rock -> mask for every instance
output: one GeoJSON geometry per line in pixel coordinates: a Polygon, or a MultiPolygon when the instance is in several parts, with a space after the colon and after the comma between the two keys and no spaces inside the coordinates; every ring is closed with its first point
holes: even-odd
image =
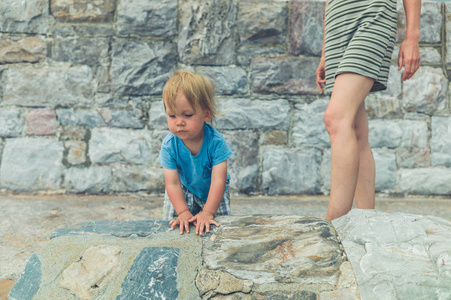
{"type": "Polygon", "coordinates": [[[39,289],[43,276],[41,268],[42,264],[39,258],[33,253],[27,264],[23,273],[24,275],[20,277],[16,284],[12,288],[8,296],[9,299],[14,300],[19,300],[27,298],[30,299],[36,294],[39,289]]]}
{"type": "Polygon", "coordinates": [[[50,0],[50,5],[53,16],[60,22],[110,22],[113,20],[116,8],[116,4],[117,0],[95,1],[73,0],[50,0]]]}
{"type": "Polygon", "coordinates": [[[182,63],[189,64],[216,65],[228,65],[234,63],[234,26],[236,11],[235,0],[213,1],[208,1],[208,4],[200,0],[190,0],[181,2],[179,8],[179,33],[177,45],[179,57],[182,63]]]}
{"type": "Polygon", "coordinates": [[[92,162],[95,163],[109,164],[119,162],[123,162],[135,164],[145,164],[149,162],[151,158],[151,154],[150,151],[152,138],[150,132],[142,130],[143,131],[133,131],[122,129],[96,128],[92,130],[90,142],[89,143],[89,156],[92,162]]]}
{"type": "Polygon", "coordinates": [[[95,127],[104,126],[106,125],[104,121],[99,112],[90,110],[76,111],[69,109],[58,109],[56,111],[58,118],[60,124],[64,126],[78,126],[95,127]]]}
{"type": "Polygon", "coordinates": [[[149,123],[148,125],[150,129],[168,129],[168,126],[166,114],[163,101],[162,100],[158,101],[151,102],[149,112],[148,110],[149,119],[149,123]]]}
{"type": "MultiPolygon", "coordinates": [[[[447,49],[451,49],[451,3],[445,3],[446,13],[446,47],[447,49]]],[[[447,51],[446,58],[447,66],[450,67],[451,65],[451,52],[449,51],[447,51]]]]}
{"type": "Polygon", "coordinates": [[[222,225],[215,230],[214,237],[204,241],[203,257],[206,267],[210,269],[224,269],[232,275],[238,278],[249,280],[259,285],[273,283],[329,284],[333,285],[337,284],[339,269],[341,262],[341,254],[338,248],[338,242],[335,238],[332,229],[327,222],[313,218],[289,216],[232,216],[225,218],[220,217],[216,219],[222,225]]]}
{"type": "Polygon", "coordinates": [[[24,33],[46,34],[49,28],[49,11],[48,0],[25,1],[19,0],[5,0],[0,2],[0,32],[24,33]]]}
{"type": "Polygon", "coordinates": [[[178,271],[177,273],[178,258],[180,255],[180,249],[167,247],[145,247],[135,259],[131,268],[126,277],[122,283],[122,290],[116,299],[137,299],[141,298],[148,299],[176,299],[179,295],[179,288],[177,282],[178,271]]]}
{"type": "Polygon", "coordinates": [[[258,2],[246,0],[237,2],[238,8],[238,13],[236,23],[237,31],[239,38],[239,47],[238,52],[247,54],[260,53],[282,53],[285,48],[285,43],[288,30],[286,20],[288,12],[288,7],[286,2],[258,1],[258,2]]]}
{"type": "Polygon", "coordinates": [[[240,95],[247,94],[249,89],[248,84],[247,73],[244,69],[235,67],[197,67],[196,70],[198,73],[208,77],[213,80],[215,87],[215,93],[221,95],[240,95]]]}
{"type": "Polygon", "coordinates": [[[427,217],[399,213],[392,214],[371,210],[353,210],[346,215],[332,222],[341,240],[355,273],[361,299],[438,299],[442,297],[446,298],[451,296],[451,292],[449,288],[450,273],[448,271],[450,267],[448,259],[451,239],[451,223],[436,217],[427,217]],[[436,268],[437,258],[441,267],[436,268]]]}
{"type": "Polygon", "coordinates": [[[56,115],[55,110],[51,109],[30,109],[26,117],[27,130],[26,131],[27,135],[55,135],[57,123],[56,119],[56,115]]]}
{"type": "Polygon", "coordinates": [[[191,233],[181,235],[177,230],[171,231],[167,222],[154,220],[123,222],[99,221],[79,224],[54,231],[48,244],[34,254],[9,295],[11,299],[70,299],[76,297],[83,299],[204,299],[247,299],[384,299],[391,297],[398,299],[434,299],[451,295],[451,290],[448,283],[451,278],[449,242],[451,237],[451,223],[444,219],[399,213],[392,214],[371,210],[353,210],[346,215],[332,222],[312,217],[263,215],[253,216],[222,216],[215,219],[221,224],[202,236],[191,233]]]}
{"type": "Polygon", "coordinates": [[[217,119],[215,127],[220,130],[233,129],[259,129],[264,130],[273,129],[288,130],[289,124],[289,115],[290,107],[288,101],[284,100],[273,100],[269,101],[261,100],[237,99],[228,99],[222,101],[220,110],[222,115],[223,116],[217,119]]]}
{"type": "Polygon", "coordinates": [[[208,294],[208,298],[216,299],[211,296],[224,295],[228,295],[233,293],[240,292],[247,294],[251,292],[253,284],[252,281],[239,279],[232,275],[228,273],[216,270],[200,269],[196,278],[196,285],[198,288],[201,296],[208,294]]]}
{"type": "Polygon", "coordinates": [[[151,191],[157,191],[160,193],[164,193],[165,187],[164,183],[163,170],[161,167],[137,166],[122,166],[118,167],[113,167],[112,171],[112,175],[111,190],[117,192],[126,192],[151,191]]]}
{"type": "Polygon", "coordinates": [[[80,106],[90,103],[93,99],[95,91],[92,80],[93,76],[92,71],[88,66],[70,66],[66,64],[56,64],[51,66],[44,65],[39,67],[35,67],[30,65],[20,68],[10,68],[4,71],[2,76],[3,94],[3,100],[2,105],[12,105],[32,107],[57,107],[80,106]]]}
{"type": "Polygon", "coordinates": [[[89,38],[81,37],[59,38],[58,36],[52,46],[52,59],[56,61],[65,62],[71,62],[77,64],[85,64],[90,66],[103,65],[109,65],[109,41],[105,38],[89,38]]]}
{"type": "Polygon", "coordinates": [[[70,140],[64,142],[64,145],[67,152],[67,160],[71,165],[75,165],[82,164],[86,162],[86,151],[87,143],[83,141],[78,141],[70,140]]]}
{"type": "Polygon", "coordinates": [[[292,148],[294,149],[264,148],[263,153],[262,188],[264,192],[271,195],[278,194],[278,195],[285,194],[313,194],[318,193],[321,181],[320,167],[321,161],[321,153],[314,149],[310,148],[292,148]]]}
{"type": "Polygon", "coordinates": [[[376,172],[376,178],[375,185],[376,191],[388,190],[393,189],[396,184],[397,180],[396,158],[395,154],[392,150],[376,148],[372,150],[375,162],[376,172]]]}
{"type": "Polygon", "coordinates": [[[451,146],[451,117],[444,117],[436,116],[432,117],[432,121],[431,128],[432,126],[431,149],[431,166],[451,166],[451,154],[449,150],[451,146]]]}
{"type": "Polygon", "coordinates": [[[257,58],[253,60],[251,73],[252,83],[252,89],[253,93],[266,94],[289,95],[316,94],[320,93],[316,85],[316,79],[315,74],[310,70],[316,70],[319,60],[313,57],[285,57],[265,58],[257,58]]]}
{"type": "Polygon", "coordinates": [[[292,137],[293,141],[296,146],[309,146],[313,145],[321,148],[330,147],[330,139],[324,124],[324,113],[329,102],[329,99],[320,99],[308,104],[295,104],[295,111],[293,117],[293,122],[292,137]]]}
{"type": "Polygon", "coordinates": [[[426,67],[421,67],[411,79],[403,83],[403,93],[402,98],[403,107],[408,111],[414,111],[429,114],[433,114],[436,112],[440,112],[444,110],[446,105],[446,95],[448,88],[448,80],[444,75],[442,70],[438,68],[426,67]]]}
{"type": "Polygon", "coordinates": [[[12,108],[4,108],[0,109],[0,137],[20,137],[24,129],[24,112],[20,109],[12,108]]]}
{"type": "Polygon", "coordinates": [[[413,148],[397,148],[396,151],[396,163],[399,168],[415,168],[430,167],[430,151],[428,148],[424,149],[413,148]]]}
{"type": "Polygon", "coordinates": [[[123,248],[116,246],[112,246],[101,245],[97,246],[92,246],[87,249],[80,258],[80,260],[73,263],[63,271],[59,285],[64,288],[69,289],[71,293],[82,299],[86,299],[87,300],[98,295],[99,290],[100,290],[109,284],[117,274],[120,268],[120,254],[123,248]]]}
{"type": "Polygon", "coordinates": [[[404,120],[400,121],[382,120],[369,120],[369,142],[372,147],[382,147],[395,148],[399,147],[416,148],[423,148],[427,147],[428,133],[428,126],[426,121],[416,120],[404,120]]]}
{"type": "Polygon", "coordinates": [[[123,110],[111,111],[111,118],[109,122],[108,122],[111,127],[140,129],[143,129],[145,125],[144,123],[142,111],[138,109],[134,109],[132,110],[123,110]]]}
{"type": "Polygon", "coordinates": [[[38,38],[32,37],[27,37],[16,42],[4,39],[0,41],[0,64],[10,63],[14,63],[35,62],[43,61],[47,54],[47,50],[46,43],[42,40],[38,38]]]}
{"type": "MultiPolygon", "coordinates": [[[[419,41],[425,43],[441,43],[441,34],[440,36],[442,19],[441,8],[441,3],[433,1],[424,1],[421,6],[420,27],[420,36],[419,41]]],[[[403,42],[406,32],[406,19],[405,15],[404,8],[400,0],[398,3],[398,33],[397,38],[398,42],[403,42]]]]}
{"type": "Polygon", "coordinates": [[[160,37],[169,37],[174,36],[177,32],[177,0],[153,0],[149,1],[137,0],[124,0],[119,2],[117,10],[118,10],[117,16],[118,32],[122,35],[134,35],[160,37]]]}
{"type": "Polygon", "coordinates": [[[121,96],[126,95],[142,96],[143,95],[161,95],[164,85],[168,78],[169,71],[176,65],[176,54],[173,42],[165,41],[132,40],[124,39],[116,39],[112,46],[112,58],[111,67],[113,91],[121,96]],[[129,60],[132,55],[134,60],[129,60]]]}
{"type": "Polygon", "coordinates": [[[104,193],[110,191],[110,183],[112,175],[111,168],[106,166],[97,166],[93,165],[88,168],[84,168],[74,167],[66,169],[64,173],[64,181],[63,185],[69,192],[82,193],[88,193],[93,194],[104,193]]]}
{"type": "Polygon", "coordinates": [[[233,155],[227,160],[228,170],[230,177],[230,187],[235,191],[248,194],[257,191],[256,187],[258,180],[259,159],[258,158],[259,149],[258,140],[258,135],[252,131],[240,131],[232,133],[225,131],[223,135],[232,151],[233,155]]]}
{"type": "Polygon", "coordinates": [[[432,168],[408,169],[401,169],[398,171],[399,177],[399,186],[402,192],[413,194],[419,194],[426,195],[430,194],[435,195],[447,195],[451,193],[451,187],[449,183],[451,180],[451,170],[448,168],[430,167],[432,168]]]}
{"type": "Polygon", "coordinates": [[[18,138],[14,139],[8,139],[4,148],[2,158],[2,163],[0,169],[2,187],[18,191],[55,190],[59,189],[62,175],[62,167],[63,147],[62,143],[53,139],[35,138],[18,138]]]}
{"type": "Polygon", "coordinates": [[[290,54],[297,55],[308,55],[321,56],[322,50],[322,44],[324,32],[324,16],[325,2],[319,1],[309,1],[298,0],[290,2],[290,19],[289,17],[290,29],[289,44],[290,54]]]}

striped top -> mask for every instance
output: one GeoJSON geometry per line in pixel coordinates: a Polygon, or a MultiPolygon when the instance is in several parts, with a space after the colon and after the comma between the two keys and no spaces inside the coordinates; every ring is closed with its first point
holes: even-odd
{"type": "Polygon", "coordinates": [[[331,93],[333,88],[336,76],[342,73],[354,73],[376,79],[371,91],[385,90],[386,88],[392,53],[396,38],[397,16],[396,8],[397,0],[329,0],[326,12],[325,25],[325,51],[326,73],[326,93],[331,93]]]}

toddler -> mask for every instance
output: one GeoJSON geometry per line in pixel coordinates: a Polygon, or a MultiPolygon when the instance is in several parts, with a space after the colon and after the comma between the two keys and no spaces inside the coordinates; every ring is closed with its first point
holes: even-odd
{"type": "Polygon", "coordinates": [[[214,98],[214,85],[209,79],[201,75],[186,71],[177,71],[166,83],[163,92],[163,98],[168,125],[170,132],[163,140],[159,157],[164,172],[165,188],[164,206],[163,211],[165,220],[168,220],[172,230],[178,225],[182,235],[185,230],[188,234],[190,222],[194,224],[196,229],[196,234],[202,235],[204,231],[209,232],[211,225],[220,226],[213,218],[218,215],[230,215],[230,195],[228,184],[230,177],[227,171],[227,160],[233,153],[221,134],[207,122],[212,123],[216,114],[214,98]]]}

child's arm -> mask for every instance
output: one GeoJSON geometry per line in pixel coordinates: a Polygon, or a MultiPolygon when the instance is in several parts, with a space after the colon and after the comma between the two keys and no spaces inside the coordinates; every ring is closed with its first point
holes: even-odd
{"type": "Polygon", "coordinates": [[[185,200],[179,175],[177,169],[169,169],[163,168],[164,173],[165,185],[168,196],[178,216],[177,219],[169,221],[172,231],[178,224],[180,228],[180,234],[183,234],[184,230],[189,234],[189,221],[193,216],[189,210],[185,200]]]}
{"type": "Polygon", "coordinates": [[[223,198],[226,184],[227,176],[227,161],[224,161],[212,167],[211,184],[207,200],[202,212],[191,218],[189,222],[197,221],[196,228],[196,234],[202,235],[205,227],[207,232],[211,231],[210,230],[210,225],[215,224],[213,225],[219,226],[218,222],[214,221],[214,217],[223,198]]]}

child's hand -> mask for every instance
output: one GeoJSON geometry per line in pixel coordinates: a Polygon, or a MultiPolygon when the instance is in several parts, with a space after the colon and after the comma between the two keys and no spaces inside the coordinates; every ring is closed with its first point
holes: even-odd
{"type": "Polygon", "coordinates": [[[180,228],[180,234],[184,234],[183,233],[185,229],[188,234],[189,232],[189,226],[191,221],[189,220],[193,218],[193,216],[189,210],[187,210],[178,215],[177,219],[173,220],[172,219],[169,223],[172,231],[178,224],[180,228]]]}
{"type": "Polygon", "coordinates": [[[219,224],[215,221],[214,220],[214,214],[211,213],[207,211],[203,211],[198,214],[190,219],[189,222],[193,222],[195,224],[196,228],[196,234],[202,235],[205,226],[207,234],[210,230],[210,225],[215,224],[218,228],[219,224]]]}

